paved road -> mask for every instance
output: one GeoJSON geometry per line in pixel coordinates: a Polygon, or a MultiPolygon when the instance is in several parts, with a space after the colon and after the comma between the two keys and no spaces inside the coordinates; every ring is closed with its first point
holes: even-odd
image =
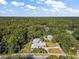
{"type": "MultiPolygon", "coordinates": [[[[23,57],[21,58],[26,59],[27,57],[31,57],[31,59],[35,58],[33,59],[43,59],[51,55],[54,55],[59,56],[63,54],[55,54],[51,53],[47,54],[39,54],[35,53],[37,54],[33,53],[32,54],[30,53],[31,54],[27,53],[29,54],[23,53],[19,54],[13,54],[10,56],[14,57],[19,55],[19,57],[23,57]],[[30,56],[31,55],[33,56],[30,56]],[[32,58],[32,57],[33,57],[33,58],[32,58]]],[[[4,56],[0,56],[0,59],[7,59],[4,57],[8,57],[6,55],[4,56]]],[[[74,59],[79,59],[79,56],[72,56],[76,58],[74,59]]],[[[63,56],[65,56],[64,54],[63,56]]],[[[70,56],[71,56],[71,55],[70,54],[70,56]]],[[[13,57],[13,59],[14,59],[14,58],[13,57]]]]}

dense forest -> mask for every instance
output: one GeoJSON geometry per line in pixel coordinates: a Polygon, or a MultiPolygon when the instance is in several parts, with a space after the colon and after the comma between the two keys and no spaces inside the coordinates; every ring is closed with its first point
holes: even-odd
{"type": "Polygon", "coordinates": [[[54,40],[52,41],[58,42],[63,50],[67,53],[73,54],[76,53],[76,52],[79,48],[79,18],[77,17],[0,17],[0,54],[6,54],[19,53],[25,46],[27,44],[35,38],[42,38],[44,34],[45,35],[52,34],[50,35],[54,36],[54,40]],[[72,31],[74,32],[71,34],[70,34],[66,32],[67,30],[72,31]],[[73,48],[75,49],[70,49],[73,48]]]}

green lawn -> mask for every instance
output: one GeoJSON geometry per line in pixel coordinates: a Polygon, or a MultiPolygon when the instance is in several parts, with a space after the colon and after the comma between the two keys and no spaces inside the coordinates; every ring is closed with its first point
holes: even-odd
{"type": "Polygon", "coordinates": [[[54,49],[49,49],[49,53],[59,53],[60,55],[61,51],[57,48],[52,48],[54,49]]]}
{"type": "Polygon", "coordinates": [[[47,47],[55,47],[56,45],[57,44],[50,41],[49,41],[47,42],[46,43],[47,47]]]}

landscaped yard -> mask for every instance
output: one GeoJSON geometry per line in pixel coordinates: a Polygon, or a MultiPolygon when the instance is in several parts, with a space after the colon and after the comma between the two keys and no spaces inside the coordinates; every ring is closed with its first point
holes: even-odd
{"type": "MultiPolygon", "coordinates": [[[[58,48],[52,48],[58,46],[55,44],[57,43],[51,43],[53,42],[49,41],[47,42],[46,43],[46,44],[48,48],[52,47],[50,50],[49,48],[49,53],[61,53],[59,49],[58,48]]],[[[32,42],[31,40],[30,42],[26,44],[24,48],[19,52],[23,53],[30,53],[31,52],[31,48],[32,42]]]]}
{"type": "Polygon", "coordinates": [[[46,42],[47,47],[56,47],[57,46],[56,43],[54,43],[50,41],[48,42],[46,42]]]}
{"type": "Polygon", "coordinates": [[[49,49],[49,53],[61,53],[61,51],[57,48],[52,48],[54,49],[49,49]]]}

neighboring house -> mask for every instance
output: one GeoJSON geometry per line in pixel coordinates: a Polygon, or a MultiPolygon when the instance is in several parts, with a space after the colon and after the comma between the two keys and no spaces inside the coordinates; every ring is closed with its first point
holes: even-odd
{"type": "Polygon", "coordinates": [[[32,42],[31,48],[33,49],[36,48],[41,48],[47,45],[46,44],[46,43],[41,41],[41,39],[39,38],[35,38],[32,42]]]}
{"type": "Polygon", "coordinates": [[[39,43],[41,39],[40,38],[37,38],[33,39],[32,43],[35,44],[35,43],[39,43]]]}

